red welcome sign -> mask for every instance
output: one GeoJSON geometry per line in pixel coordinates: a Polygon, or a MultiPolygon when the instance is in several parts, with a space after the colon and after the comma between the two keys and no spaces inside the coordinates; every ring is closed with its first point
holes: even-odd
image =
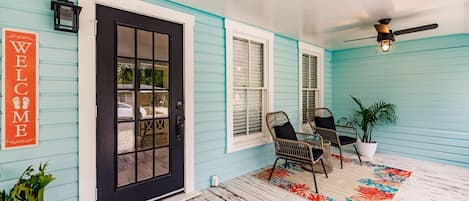
{"type": "Polygon", "coordinates": [[[37,33],[27,32],[4,28],[3,33],[2,82],[2,94],[3,92],[2,105],[3,118],[2,127],[2,146],[4,150],[9,149],[32,146],[38,145],[38,109],[37,102],[38,98],[37,83],[38,51],[38,37],[37,33]]]}

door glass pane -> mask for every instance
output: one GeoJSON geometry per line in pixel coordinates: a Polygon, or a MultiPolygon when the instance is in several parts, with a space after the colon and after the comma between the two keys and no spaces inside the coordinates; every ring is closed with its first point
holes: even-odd
{"type": "Polygon", "coordinates": [[[154,107],[155,118],[164,118],[168,117],[168,110],[169,98],[167,90],[163,90],[159,91],[155,91],[155,103],[154,101],[155,109],[154,107]]]}
{"type": "Polygon", "coordinates": [[[169,145],[169,121],[166,117],[165,119],[157,119],[154,121],[155,125],[155,145],[156,147],[167,146],[169,145]]]}
{"type": "Polygon", "coordinates": [[[117,55],[123,57],[129,57],[134,58],[135,56],[135,36],[134,29],[132,28],[117,25],[117,36],[118,40],[117,47],[117,55]]]}
{"type": "Polygon", "coordinates": [[[129,122],[125,123],[119,123],[118,126],[118,133],[117,140],[118,138],[117,150],[118,154],[131,152],[135,150],[135,142],[134,127],[134,123],[132,122],[129,122]]]}
{"type": "Polygon", "coordinates": [[[153,66],[152,61],[140,60],[138,61],[138,65],[140,80],[140,89],[152,89],[153,81],[152,77],[153,73],[153,66]]]}
{"type": "Polygon", "coordinates": [[[152,36],[152,32],[145,31],[141,30],[137,30],[137,54],[139,59],[147,59],[152,60],[153,48],[152,49],[153,45],[152,43],[153,41],[152,36]]]}
{"type": "Polygon", "coordinates": [[[162,147],[164,148],[159,148],[155,150],[155,176],[159,176],[161,175],[168,174],[169,172],[169,147],[162,147]]]}
{"type": "Polygon", "coordinates": [[[147,150],[149,151],[138,152],[138,162],[137,166],[138,170],[137,173],[138,177],[138,181],[140,181],[154,177],[153,176],[153,150],[147,150]]]}
{"type": "Polygon", "coordinates": [[[168,62],[155,62],[155,76],[154,74],[155,80],[155,84],[154,82],[155,89],[168,89],[169,87],[169,67],[168,62]]]}
{"type": "Polygon", "coordinates": [[[169,58],[169,36],[165,34],[155,33],[154,36],[154,45],[155,50],[154,54],[155,60],[162,61],[169,61],[168,56],[169,58]]]}
{"type": "Polygon", "coordinates": [[[139,132],[137,136],[137,149],[140,150],[149,148],[153,147],[153,138],[154,130],[153,121],[151,120],[147,120],[143,121],[139,121],[139,132]]]}
{"type": "Polygon", "coordinates": [[[117,110],[118,118],[116,118],[120,121],[124,121],[133,120],[134,118],[134,92],[129,90],[119,90],[117,93],[117,110]]]}
{"type": "Polygon", "coordinates": [[[134,78],[135,66],[134,59],[118,58],[117,69],[117,79],[116,77],[117,83],[117,88],[120,89],[132,89],[134,86],[134,78]]]}
{"type": "Polygon", "coordinates": [[[133,153],[129,154],[119,155],[117,159],[118,167],[118,172],[117,185],[118,187],[133,183],[135,182],[135,155],[136,154],[133,153]]]}
{"type": "Polygon", "coordinates": [[[142,90],[138,92],[138,96],[139,104],[138,102],[139,109],[138,113],[139,115],[139,119],[152,119],[153,117],[153,93],[151,90],[142,90]]]}

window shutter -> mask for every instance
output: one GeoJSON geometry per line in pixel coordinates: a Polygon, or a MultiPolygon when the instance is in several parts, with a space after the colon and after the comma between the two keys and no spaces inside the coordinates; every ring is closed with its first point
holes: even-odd
{"type": "Polygon", "coordinates": [[[317,86],[318,74],[317,70],[318,68],[317,61],[317,57],[312,55],[306,54],[302,54],[302,112],[302,124],[307,123],[308,119],[313,117],[313,110],[317,105],[316,100],[318,92],[317,86]]]}
{"type": "Polygon", "coordinates": [[[246,87],[248,86],[249,78],[249,41],[247,40],[235,37],[233,40],[233,56],[234,64],[233,73],[234,77],[233,81],[234,87],[246,87]]]}
{"type": "Polygon", "coordinates": [[[262,124],[264,101],[264,59],[264,44],[247,40],[242,38],[234,37],[233,40],[233,58],[234,62],[233,77],[233,91],[234,95],[233,116],[233,132],[234,136],[239,136],[262,132],[262,124]]]}
{"type": "Polygon", "coordinates": [[[303,54],[302,57],[302,83],[303,83],[302,87],[305,88],[309,88],[309,69],[309,55],[305,54],[303,54]]]}

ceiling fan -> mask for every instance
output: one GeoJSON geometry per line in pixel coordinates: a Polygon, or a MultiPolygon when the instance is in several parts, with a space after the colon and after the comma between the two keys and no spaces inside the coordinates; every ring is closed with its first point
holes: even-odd
{"type": "Polygon", "coordinates": [[[392,42],[395,41],[394,36],[406,34],[423,31],[434,29],[438,27],[437,23],[430,24],[416,27],[400,30],[394,32],[388,28],[388,24],[390,23],[392,19],[390,18],[379,19],[379,24],[374,24],[374,28],[375,28],[378,34],[377,36],[373,36],[369,37],[353,39],[344,41],[345,42],[349,42],[368,39],[376,38],[378,42],[378,46],[381,51],[384,52],[388,52],[391,50],[392,46],[392,42]]]}

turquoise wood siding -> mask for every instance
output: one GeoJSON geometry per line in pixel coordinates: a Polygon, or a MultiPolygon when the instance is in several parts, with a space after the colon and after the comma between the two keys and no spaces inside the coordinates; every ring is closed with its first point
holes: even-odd
{"type": "MultiPolygon", "coordinates": [[[[50,0],[1,0],[0,5],[0,28],[6,27],[33,31],[39,34],[39,133],[39,140],[40,146],[36,147],[5,151],[0,151],[0,189],[10,189],[24,169],[31,165],[37,167],[42,162],[49,162],[49,169],[56,178],[47,188],[44,200],[78,200],[78,194],[78,111],[78,79],[77,67],[78,63],[77,54],[77,35],[63,32],[57,32],[53,30],[53,14],[50,8],[50,0]]],[[[2,39],[0,35],[0,46],[2,39]]]]}
{"type": "Polygon", "coordinates": [[[323,73],[324,91],[324,107],[331,108],[332,106],[332,82],[333,84],[332,77],[332,52],[329,50],[325,50],[324,55],[324,69],[323,73]]]}
{"type": "Polygon", "coordinates": [[[298,51],[298,42],[297,40],[278,35],[275,35],[274,48],[274,111],[285,111],[288,115],[293,126],[297,129],[299,128],[299,80],[298,82],[299,75],[298,58],[299,60],[298,51]]]}
{"type": "Polygon", "coordinates": [[[367,105],[381,98],[397,105],[399,118],[398,125],[376,129],[374,138],[379,144],[378,151],[418,158],[437,161],[460,166],[469,167],[469,52],[469,35],[462,34],[418,40],[397,42],[391,54],[385,55],[377,53],[374,46],[332,52],[333,76],[332,91],[333,109],[337,117],[350,114],[354,106],[349,95],[353,95],[362,99],[367,105]]]}

